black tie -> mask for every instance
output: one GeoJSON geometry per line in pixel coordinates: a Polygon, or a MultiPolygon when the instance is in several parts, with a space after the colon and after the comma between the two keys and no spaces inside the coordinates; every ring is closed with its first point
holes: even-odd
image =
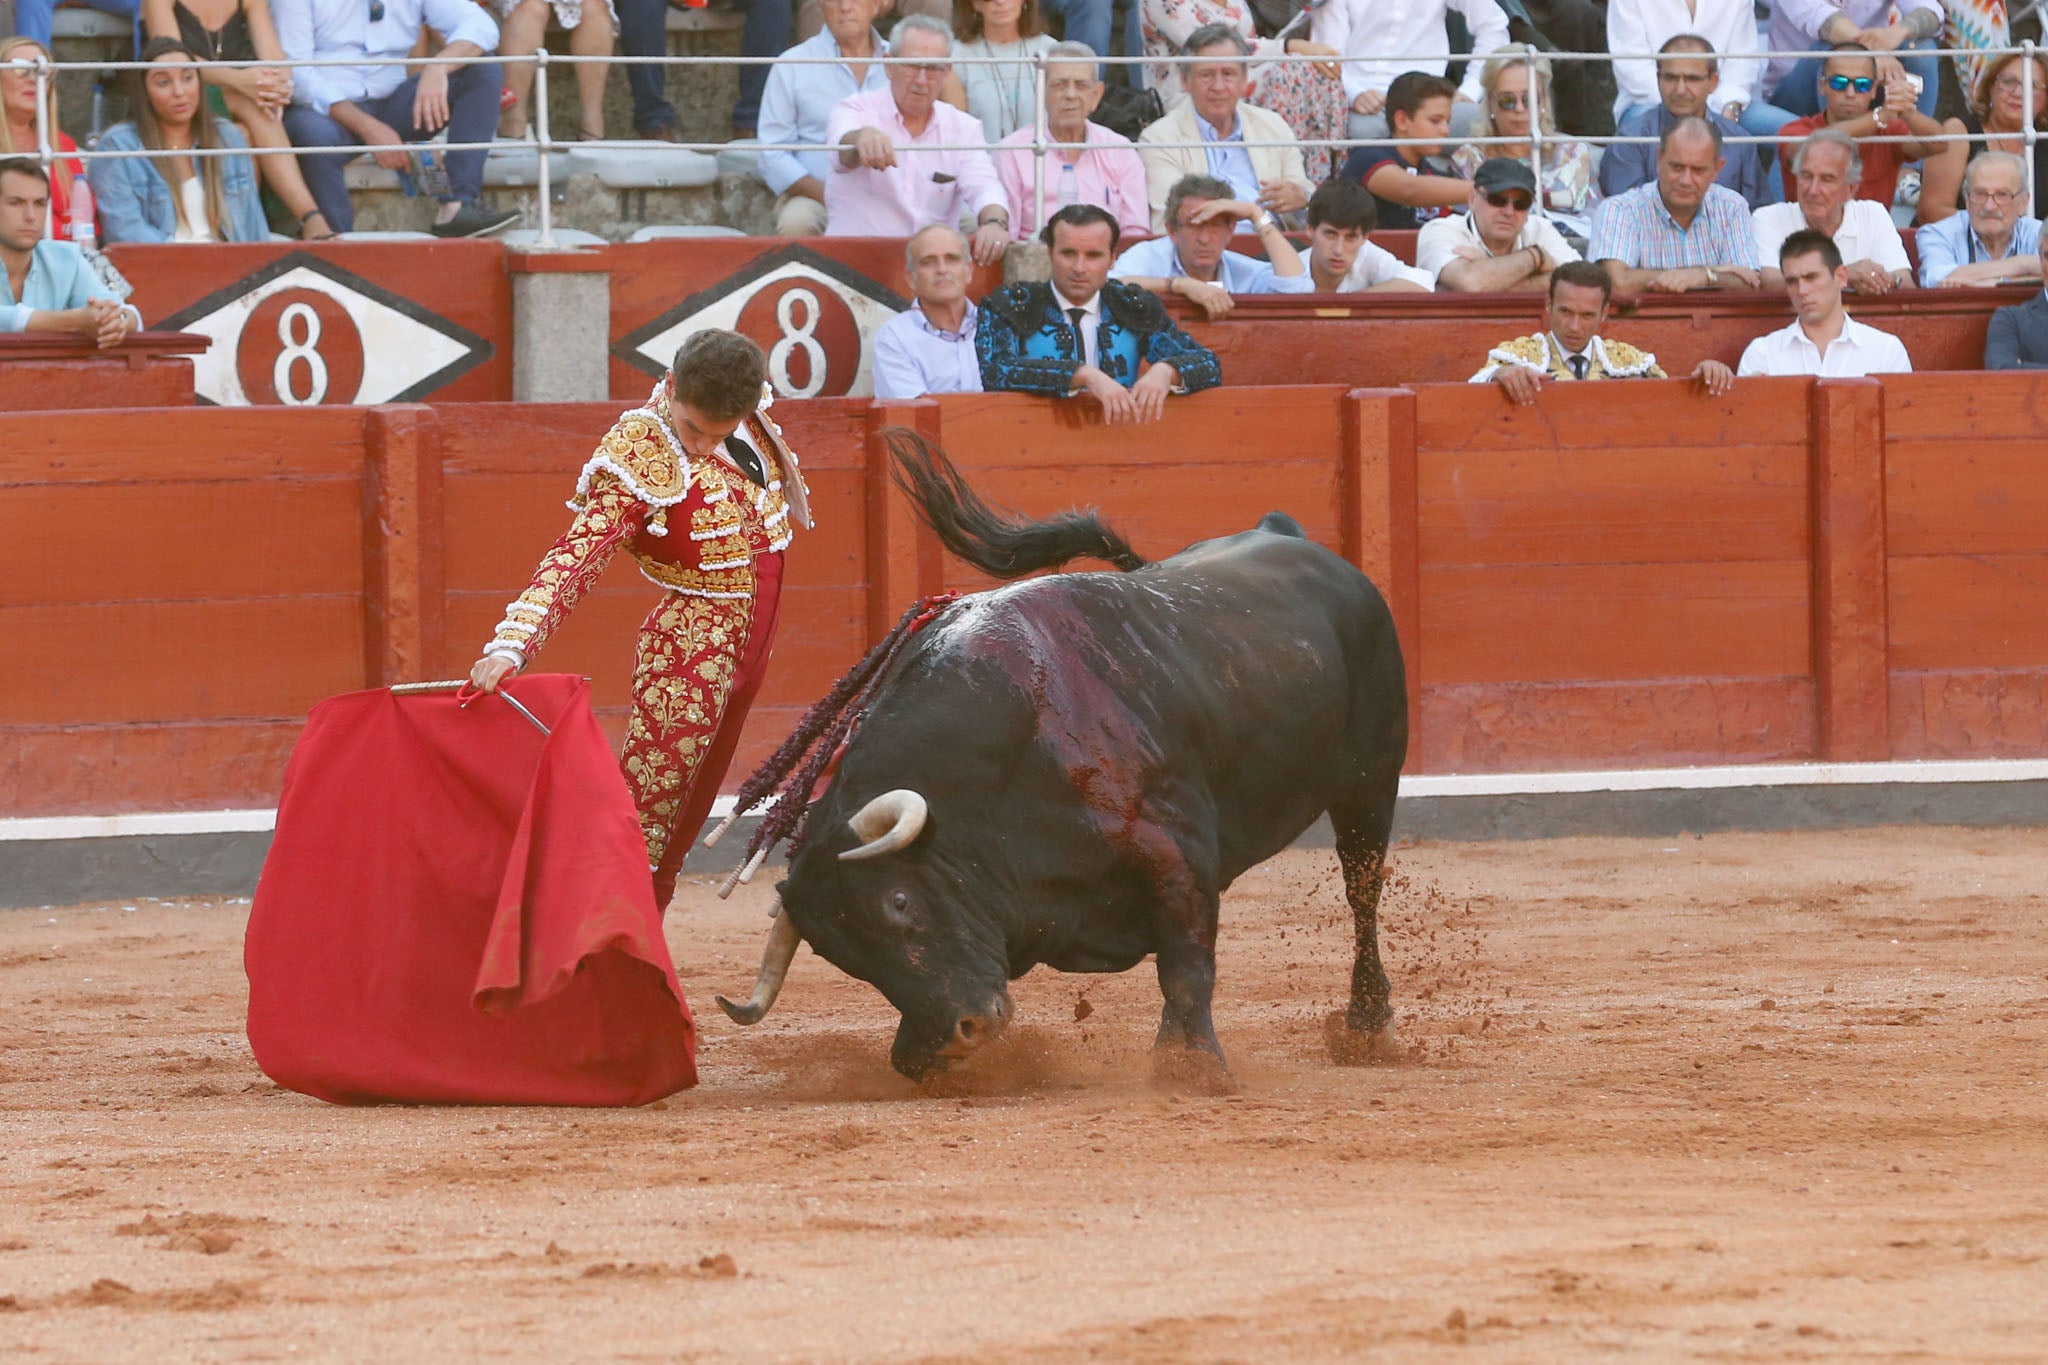
{"type": "Polygon", "coordinates": [[[1568,363],[1575,379],[1582,380],[1586,378],[1588,370],[1588,358],[1582,354],[1577,354],[1568,357],[1568,363]]]}
{"type": "Polygon", "coordinates": [[[752,482],[765,487],[767,481],[764,467],[758,454],[750,446],[735,435],[726,439],[725,448],[728,455],[752,482]]]}
{"type": "Polygon", "coordinates": [[[1086,310],[1082,308],[1072,308],[1067,311],[1072,321],[1077,347],[1077,360],[1084,364],[1087,360],[1087,350],[1084,333],[1084,320],[1086,316],[1086,310]]]}

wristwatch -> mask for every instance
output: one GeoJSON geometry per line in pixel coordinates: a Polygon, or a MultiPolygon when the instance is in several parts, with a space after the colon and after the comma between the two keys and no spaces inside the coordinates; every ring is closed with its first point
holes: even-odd
{"type": "Polygon", "coordinates": [[[1252,221],[1256,231],[1262,232],[1276,225],[1276,218],[1270,211],[1261,209],[1252,221]]]}
{"type": "Polygon", "coordinates": [[[1718,288],[1718,273],[1713,267],[1704,267],[1709,288],[1718,288]]]}

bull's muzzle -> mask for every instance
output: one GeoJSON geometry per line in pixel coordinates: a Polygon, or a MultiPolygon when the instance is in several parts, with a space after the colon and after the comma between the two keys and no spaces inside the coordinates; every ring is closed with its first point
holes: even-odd
{"type": "Polygon", "coordinates": [[[956,1021],[951,1035],[937,1051],[938,1055],[954,1062],[969,1056],[998,1037],[1007,1025],[1012,1010],[1007,994],[996,997],[983,1013],[964,1015],[956,1021]]]}

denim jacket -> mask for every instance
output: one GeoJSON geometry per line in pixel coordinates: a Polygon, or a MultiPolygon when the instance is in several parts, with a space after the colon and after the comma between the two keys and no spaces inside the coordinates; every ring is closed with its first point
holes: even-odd
{"type": "MultiPolygon", "coordinates": [[[[149,158],[125,158],[91,161],[88,177],[96,202],[101,230],[107,243],[173,241],[178,221],[174,192],[149,158]]],[[[238,242],[265,241],[269,235],[257,188],[253,159],[245,154],[222,157],[226,239],[238,242]]],[[[101,136],[97,150],[140,151],[144,146],[133,121],[114,125],[101,136]]],[[[232,122],[222,119],[215,122],[223,145],[246,152],[248,141],[232,122]]]]}
{"type": "MultiPolygon", "coordinates": [[[[986,296],[979,309],[976,341],[984,389],[1067,396],[1080,359],[1075,330],[1055,301],[1050,283],[1007,285],[986,296]]],[[[1148,291],[1112,278],[1102,286],[1102,318],[1097,337],[1098,368],[1127,387],[1138,378],[1139,362],[1174,364],[1182,391],[1192,392],[1216,386],[1221,378],[1219,359],[1173,324],[1162,303],[1148,291]]]]}

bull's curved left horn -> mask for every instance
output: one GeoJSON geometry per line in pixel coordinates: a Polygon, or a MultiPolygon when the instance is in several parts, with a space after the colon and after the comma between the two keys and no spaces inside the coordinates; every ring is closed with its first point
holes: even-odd
{"type": "Polygon", "coordinates": [[[801,939],[786,911],[778,907],[752,996],[745,1005],[736,1004],[722,995],[716,996],[716,1002],[729,1017],[739,1024],[750,1025],[758,1022],[775,1002],[801,939]]]}
{"type": "Polygon", "coordinates": [[[848,821],[853,832],[864,841],[860,846],[839,854],[840,860],[849,861],[872,859],[907,847],[918,837],[926,823],[929,811],[927,800],[913,789],[896,789],[875,797],[848,821]]]}

